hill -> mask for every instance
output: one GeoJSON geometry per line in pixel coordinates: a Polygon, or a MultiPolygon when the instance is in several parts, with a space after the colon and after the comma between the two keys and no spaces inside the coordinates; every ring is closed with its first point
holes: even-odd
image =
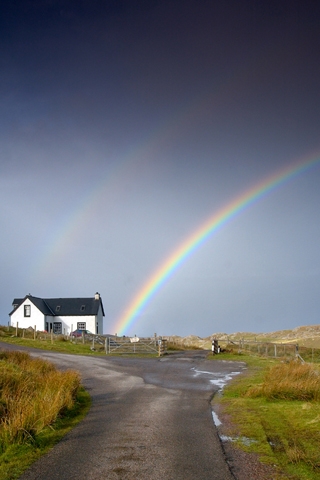
{"type": "Polygon", "coordinates": [[[192,335],[185,337],[175,336],[165,337],[171,342],[177,345],[182,345],[185,347],[195,347],[207,349],[211,349],[211,341],[215,338],[222,342],[235,341],[242,339],[249,341],[281,343],[296,343],[300,346],[311,348],[320,348],[320,323],[319,325],[301,326],[296,328],[265,333],[243,332],[238,332],[231,334],[220,332],[214,333],[208,337],[202,338],[196,335],[192,335]]]}

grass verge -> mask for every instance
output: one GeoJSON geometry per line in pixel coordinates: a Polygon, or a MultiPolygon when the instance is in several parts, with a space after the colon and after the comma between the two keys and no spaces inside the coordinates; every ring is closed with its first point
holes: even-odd
{"type": "Polygon", "coordinates": [[[248,368],[246,373],[236,378],[225,388],[222,396],[215,396],[213,400],[213,407],[219,402],[219,410],[229,418],[227,429],[223,433],[234,440],[237,447],[245,451],[259,454],[261,461],[268,464],[277,465],[289,478],[303,480],[311,480],[320,479],[320,454],[319,450],[320,440],[320,378],[319,365],[301,365],[297,360],[290,363],[244,355],[231,355],[229,359],[246,361],[248,368]]]}
{"type": "Polygon", "coordinates": [[[30,337],[22,337],[21,331],[19,332],[20,336],[15,336],[11,331],[7,332],[5,327],[0,327],[0,342],[8,343],[19,346],[23,346],[58,352],[61,353],[65,353],[85,355],[105,355],[105,351],[104,346],[99,345],[95,345],[95,350],[91,350],[92,344],[90,343],[82,344],[82,339],[77,339],[72,342],[68,339],[68,340],[63,336],[56,336],[52,342],[50,336],[40,335],[40,338],[34,339],[30,334],[30,337]]]}
{"type": "MultiPolygon", "coordinates": [[[[95,342],[93,350],[92,341],[85,340],[84,344],[81,338],[70,339],[70,337],[62,335],[54,335],[52,339],[50,335],[42,332],[37,332],[37,337],[35,340],[33,331],[18,329],[18,337],[16,334],[16,328],[10,327],[0,326],[0,342],[26,347],[71,354],[76,355],[104,356],[106,355],[105,346],[95,342]]],[[[140,356],[143,358],[151,357],[149,358],[158,357],[157,353],[139,353],[137,346],[137,352],[119,353],[115,351],[112,353],[108,353],[108,356],[120,356],[118,355],[140,356]]]]}
{"type": "Polygon", "coordinates": [[[22,472],[44,453],[45,453],[82,419],[89,409],[91,401],[88,393],[81,387],[78,374],[72,371],[60,372],[49,362],[39,359],[32,359],[28,354],[21,352],[1,352],[0,359],[0,480],[8,480],[18,478],[22,472]]]}

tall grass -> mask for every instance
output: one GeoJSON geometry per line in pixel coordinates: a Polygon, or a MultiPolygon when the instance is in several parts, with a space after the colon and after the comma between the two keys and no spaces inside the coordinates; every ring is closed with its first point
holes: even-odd
{"type": "Polygon", "coordinates": [[[302,364],[296,361],[292,361],[289,363],[280,363],[271,367],[265,376],[263,383],[252,387],[246,392],[246,396],[251,397],[263,397],[269,400],[277,399],[288,400],[315,401],[320,401],[320,376],[319,371],[315,370],[315,367],[309,364],[302,364]]]}
{"type": "Polygon", "coordinates": [[[41,359],[32,359],[27,353],[15,351],[13,352],[0,352],[0,448],[2,453],[10,443],[21,443],[37,435],[47,426],[51,425],[65,409],[69,409],[73,406],[80,384],[80,378],[77,372],[71,371],[60,372],[50,363],[41,359]]]}

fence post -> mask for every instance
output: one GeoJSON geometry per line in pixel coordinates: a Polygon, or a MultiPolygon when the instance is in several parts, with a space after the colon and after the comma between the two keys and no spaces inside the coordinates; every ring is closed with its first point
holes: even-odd
{"type": "Polygon", "coordinates": [[[17,322],[16,327],[16,337],[18,337],[18,328],[19,322],[17,322]]]}
{"type": "Polygon", "coordinates": [[[277,356],[277,346],[278,345],[274,344],[274,353],[275,359],[277,356]]]}
{"type": "Polygon", "coordinates": [[[214,354],[218,354],[219,352],[219,346],[218,339],[214,339],[213,342],[213,352],[214,354]]]}
{"type": "Polygon", "coordinates": [[[36,340],[36,325],[34,325],[34,340],[36,340]]]}

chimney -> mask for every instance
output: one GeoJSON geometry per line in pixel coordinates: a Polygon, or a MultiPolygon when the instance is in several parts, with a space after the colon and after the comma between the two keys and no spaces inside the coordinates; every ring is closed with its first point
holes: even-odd
{"type": "Polygon", "coordinates": [[[94,297],[95,300],[99,300],[100,299],[100,295],[97,291],[94,297]]]}

